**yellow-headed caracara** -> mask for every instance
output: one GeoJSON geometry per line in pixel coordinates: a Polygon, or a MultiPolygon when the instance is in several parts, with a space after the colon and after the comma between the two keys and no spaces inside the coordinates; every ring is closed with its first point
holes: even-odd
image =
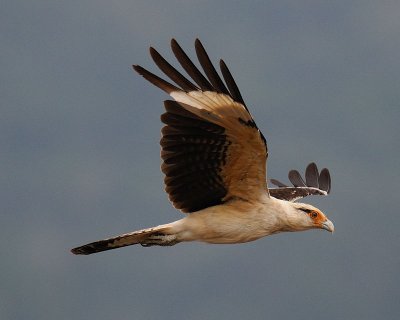
{"type": "Polygon", "coordinates": [[[161,149],[162,164],[161,169],[165,176],[166,191],[174,207],[187,214],[183,219],[170,223],[121,235],[111,238],[94,242],[72,249],[73,254],[89,254],[136,244],[144,246],[171,246],[181,242],[198,241],[215,244],[230,244],[247,242],[280,232],[299,231],[318,228],[333,232],[335,226],[320,210],[308,204],[293,202],[303,197],[316,194],[327,195],[330,190],[330,175],[328,170],[324,169],[319,173],[316,165],[312,163],[306,168],[305,182],[297,170],[291,170],[288,176],[294,187],[289,187],[276,180],[270,181],[278,187],[268,189],[266,179],[266,162],[268,154],[266,141],[253,119],[226,64],[220,59],[220,68],[225,84],[213,66],[204,48],[199,40],[195,41],[196,54],[205,75],[202,74],[174,39],[171,42],[172,50],[177,60],[192,80],[189,80],[165,60],[154,48],[150,48],[150,53],[155,63],[176,85],[169,83],[138,65],[133,65],[134,69],[147,80],[170,95],[174,100],[164,101],[166,112],[161,116],[161,120],[165,125],[162,130],[161,149]]]}

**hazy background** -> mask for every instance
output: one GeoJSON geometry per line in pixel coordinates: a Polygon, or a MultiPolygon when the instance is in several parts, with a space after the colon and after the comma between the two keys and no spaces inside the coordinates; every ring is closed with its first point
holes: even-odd
{"type": "Polygon", "coordinates": [[[398,195],[399,180],[400,62],[400,1],[18,1],[1,1],[0,10],[0,94],[1,98],[0,115],[0,319],[373,319],[398,319],[400,312],[400,251],[398,195]],[[269,144],[269,177],[287,181],[287,170],[294,168],[301,170],[311,161],[330,169],[333,180],[332,195],[325,198],[309,198],[310,202],[320,207],[336,223],[335,235],[320,231],[278,235],[243,245],[183,244],[169,248],[132,247],[91,256],[73,256],[68,249],[80,244],[140,228],[168,222],[183,217],[169,203],[163,189],[159,154],[162,102],[167,96],[134,73],[130,65],[138,63],[155,71],[147,50],[151,44],[170,59],[169,41],[173,36],[193,58],[195,37],[200,38],[214,62],[223,57],[234,75],[245,99],[269,144]]]}

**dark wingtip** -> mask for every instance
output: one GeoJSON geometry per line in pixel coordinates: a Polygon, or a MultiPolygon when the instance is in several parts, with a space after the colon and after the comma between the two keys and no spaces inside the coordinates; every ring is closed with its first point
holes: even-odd
{"type": "Polygon", "coordinates": [[[313,170],[317,169],[318,172],[317,166],[315,162],[312,162],[308,164],[306,168],[306,172],[308,168],[308,170],[313,170]]]}
{"type": "Polygon", "coordinates": [[[157,50],[153,47],[151,45],[149,48],[149,52],[152,57],[154,56],[152,55],[158,54],[157,50]]]}
{"type": "Polygon", "coordinates": [[[287,187],[281,182],[275,179],[270,179],[270,182],[279,187],[277,188],[269,189],[271,195],[277,198],[292,201],[305,197],[309,195],[328,195],[331,190],[331,179],[329,171],[327,168],[322,169],[320,173],[318,173],[318,169],[315,163],[313,162],[307,166],[305,174],[305,181],[297,170],[291,170],[288,175],[290,181],[294,187],[287,187]]]}
{"type": "Polygon", "coordinates": [[[305,187],[307,186],[300,174],[297,170],[290,170],[288,174],[288,177],[291,183],[296,187],[305,187]]]}
{"type": "Polygon", "coordinates": [[[144,68],[138,65],[132,65],[132,68],[138,73],[142,75],[143,73],[144,68]]]}
{"type": "Polygon", "coordinates": [[[170,41],[170,45],[172,50],[174,50],[174,47],[180,46],[179,45],[176,39],[174,38],[173,37],[170,41]]]}
{"type": "Polygon", "coordinates": [[[272,184],[281,188],[282,187],[286,187],[288,186],[278,180],[274,179],[270,179],[270,181],[272,184]]]}
{"type": "Polygon", "coordinates": [[[329,169],[325,168],[321,170],[321,172],[319,176],[319,185],[320,189],[325,191],[329,194],[331,190],[331,181],[329,169]]]}
{"type": "Polygon", "coordinates": [[[170,44],[173,51],[175,46],[176,49],[176,47],[180,47],[176,39],[174,38],[172,38],[170,42],[170,44]]]}
{"type": "Polygon", "coordinates": [[[194,44],[196,52],[199,50],[203,50],[202,49],[204,50],[204,48],[200,40],[198,39],[200,38],[196,38],[194,44]]]}
{"type": "Polygon", "coordinates": [[[161,78],[150,72],[144,68],[138,65],[133,65],[133,69],[146,79],[146,80],[150,82],[164,91],[169,94],[170,92],[175,91],[181,91],[181,89],[164,80],[161,78]]]}
{"type": "Polygon", "coordinates": [[[318,177],[319,179],[319,174],[317,166],[314,162],[312,162],[306,167],[305,176],[307,186],[317,188],[319,188],[318,177]]]}

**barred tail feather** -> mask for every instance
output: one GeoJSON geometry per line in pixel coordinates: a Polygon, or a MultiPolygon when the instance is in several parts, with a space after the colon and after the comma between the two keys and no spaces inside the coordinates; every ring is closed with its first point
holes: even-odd
{"type": "Polygon", "coordinates": [[[170,246],[179,242],[175,234],[170,234],[170,225],[168,224],[131,232],[114,237],[93,242],[71,249],[71,253],[78,255],[87,255],[95,253],[132,245],[139,244],[143,246],[151,246],[155,245],[166,246],[170,246]]]}

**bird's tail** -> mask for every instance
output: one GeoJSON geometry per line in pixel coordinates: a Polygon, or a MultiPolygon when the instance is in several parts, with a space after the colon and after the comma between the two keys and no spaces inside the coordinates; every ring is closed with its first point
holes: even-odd
{"type": "Polygon", "coordinates": [[[132,245],[136,244],[140,244],[143,246],[151,246],[155,245],[164,246],[171,246],[177,244],[179,241],[176,235],[172,232],[172,224],[167,224],[154,227],[131,232],[114,237],[90,243],[71,249],[71,253],[78,255],[86,255],[132,245]]]}

